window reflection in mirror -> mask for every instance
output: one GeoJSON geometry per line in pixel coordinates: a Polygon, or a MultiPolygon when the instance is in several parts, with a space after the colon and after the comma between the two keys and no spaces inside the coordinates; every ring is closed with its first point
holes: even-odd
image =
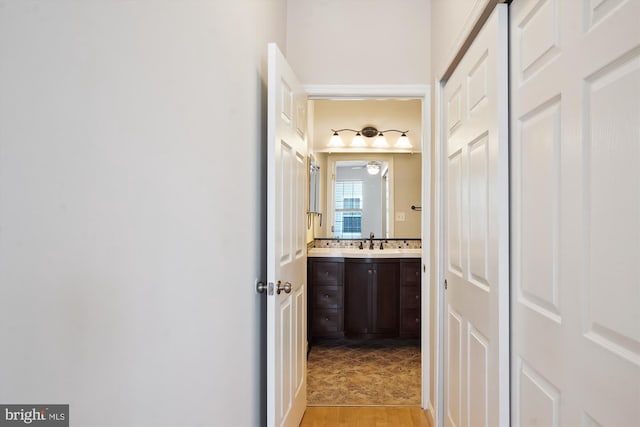
{"type": "Polygon", "coordinates": [[[385,193],[389,187],[384,184],[384,178],[387,174],[388,168],[388,162],[359,160],[335,161],[335,179],[333,185],[334,196],[333,215],[333,233],[335,238],[356,239],[373,234],[379,237],[388,237],[388,231],[384,219],[388,217],[387,204],[388,197],[385,193]]]}

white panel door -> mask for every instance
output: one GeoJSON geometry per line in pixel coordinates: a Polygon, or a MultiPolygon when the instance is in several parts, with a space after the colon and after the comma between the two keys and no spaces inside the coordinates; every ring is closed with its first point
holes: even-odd
{"type": "Polygon", "coordinates": [[[445,274],[447,282],[445,297],[444,415],[446,426],[507,426],[509,422],[509,258],[508,180],[507,51],[507,5],[498,5],[444,86],[444,131],[446,135],[445,183],[444,200],[446,236],[445,241],[445,274]]]}
{"type": "Polygon", "coordinates": [[[267,302],[267,426],[298,426],[306,409],[306,241],[305,226],[307,137],[306,132],[306,95],[284,57],[275,44],[268,45],[268,133],[267,272],[268,289],[267,302]]]}
{"type": "Polygon", "coordinates": [[[514,426],[640,426],[640,22],[640,0],[514,0],[510,11],[512,184],[512,394],[514,426]]]}

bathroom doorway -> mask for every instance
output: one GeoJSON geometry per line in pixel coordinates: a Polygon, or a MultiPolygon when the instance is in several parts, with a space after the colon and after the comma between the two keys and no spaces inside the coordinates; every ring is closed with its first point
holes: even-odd
{"type": "MultiPolygon", "coordinates": [[[[331,174],[335,172],[329,167],[341,158],[352,159],[354,155],[365,155],[369,161],[376,156],[412,157],[419,165],[418,176],[403,184],[396,182],[407,169],[400,160],[396,161],[395,176],[391,167],[383,173],[382,199],[384,203],[381,237],[392,239],[399,238],[412,238],[429,243],[429,202],[431,150],[429,140],[429,86],[409,87],[400,86],[395,88],[347,87],[306,87],[310,97],[309,119],[310,123],[310,150],[320,163],[321,177],[320,205],[324,208],[323,217],[312,217],[307,242],[323,238],[332,244],[340,237],[334,235],[331,227],[335,224],[335,212],[331,212],[332,195],[326,195],[332,190],[331,174]],[[344,132],[344,147],[328,147],[321,141],[330,139],[332,129],[360,129],[366,126],[376,126],[379,130],[387,129],[410,130],[408,135],[412,145],[411,149],[397,150],[390,148],[353,148],[348,141],[355,135],[344,132]],[[394,125],[391,118],[385,123],[367,114],[367,102],[393,101],[418,104],[417,126],[413,124],[404,129],[402,124],[394,125]],[[393,189],[419,186],[418,194],[410,202],[397,203],[393,189]],[[316,111],[337,105],[340,119],[316,119],[316,111]],[[348,103],[354,106],[351,119],[343,115],[348,103]],[[413,227],[413,234],[405,227],[409,221],[417,221],[418,228],[413,227]]],[[[421,244],[421,294],[419,306],[421,320],[420,331],[416,338],[386,338],[382,339],[346,338],[316,340],[310,348],[308,367],[308,400],[310,406],[357,405],[413,405],[426,407],[430,382],[428,368],[431,355],[428,315],[430,284],[425,265],[429,255],[428,244],[421,244]],[[396,401],[368,401],[364,388],[385,389],[390,387],[381,384],[381,377],[414,392],[395,395],[396,401]],[[319,383],[325,385],[323,394],[334,398],[314,401],[314,388],[319,383]],[[382,366],[390,367],[390,373],[379,374],[385,370],[375,367],[376,360],[382,366]],[[349,375],[357,379],[349,384],[349,375]]],[[[391,390],[386,396],[395,396],[391,390]]],[[[388,137],[391,146],[394,140],[388,137]]]]}

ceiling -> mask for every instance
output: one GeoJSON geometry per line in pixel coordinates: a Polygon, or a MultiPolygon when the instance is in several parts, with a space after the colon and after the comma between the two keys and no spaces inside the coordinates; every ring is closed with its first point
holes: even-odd
{"type": "MultiPolygon", "coordinates": [[[[385,99],[381,100],[310,100],[311,123],[310,136],[310,144],[314,152],[420,152],[422,145],[422,101],[418,99],[385,99]],[[342,148],[329,147],[328,143],[333,133],[330,129],[340,129],[347,128],[359,130],[367,126],[372,126],[379,130],[394,129],[403,131],[410,130],[407,134],[412,145],[412,149],[397,149],[393,147],[400,133],[392,132],[386,133],[385,136],[391,147],[384,149],[365,147],[367,148],[352,148],[348,146],[355,133],[351,132],[342,132],[341,136],[346,146],[342,148]]],[[[372,144],[375,138],[364,138],[368,144],[372,144]]]]}

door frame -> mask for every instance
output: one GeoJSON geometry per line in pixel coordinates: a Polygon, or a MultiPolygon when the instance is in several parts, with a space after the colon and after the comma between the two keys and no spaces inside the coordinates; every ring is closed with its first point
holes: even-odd
{"type": "MultiPolygon", "coordinates": [[[[434,97],[433,101],[434,115],[434,166],[435,188],[434,199],[434,227],[435,251],[433,264],[436,289],[434,293],[436,301],[434,303],[435,310],[434,323],[436,345],[434,367],[435,385],[434,406],[430,407],[432,425],[436,427],[443,427],[445,422],[444,405],[444,341],[445,291],[444,284],[446,267],[445,262],[445,255],[444,204],[443,200],[444,182],[443,172],[447,158],[446,138],[444,118],[444,87],[450,76],[464,56],[497,5],[504,3],[509,3],[517,0],[478,0],[465,25],[461,30],[455,44],[457,51],[450,56],[445,68],[434,79],[434,97]]],[[[510,334],[510,324],[500,326],[502,333],[510,334]]],[[[510,374],[511,370],[509,365],[506,385],[510,396],[510,374]]],[[[505,416],[510,420],[510,413],[505,416]]],[[[507,62],[507,74],[509,65],[507,62]]]]}
{"type": "Polygon", "coordinates": [[[323,99],[328,100],[362,100],[385,99],[420,99],[422,103],[422,115],[421,152],[422,157],[421,174],[422,197],[421,204],[422,208],[421,225],[422,252],[421,257],[422,267],[421,318],[421,380],[422,392],[421,405],[423,409],[429,408],[430,396],[430,358],[429,345],[431,341],[430,328],[431,313],[430,308],[431,282],[429,273],[431,230],[431,161],[432,155],[431,132],[431,85],[304,85],[309,100],[323,99]]]}

